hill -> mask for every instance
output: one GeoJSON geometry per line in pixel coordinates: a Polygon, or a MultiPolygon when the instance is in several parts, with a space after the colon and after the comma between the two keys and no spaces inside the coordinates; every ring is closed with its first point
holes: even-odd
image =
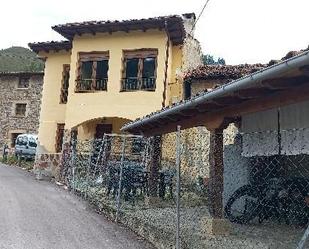
{"type": "Polygon", "coordinates": [[[42,60],[38,59],[36,53],[26,48],[22,47],[13,47],[9,48],[0,50],[0,72],[11,72],[28,71],[33,72],[42,71],[44,68],[44,63],[42,60]]]}

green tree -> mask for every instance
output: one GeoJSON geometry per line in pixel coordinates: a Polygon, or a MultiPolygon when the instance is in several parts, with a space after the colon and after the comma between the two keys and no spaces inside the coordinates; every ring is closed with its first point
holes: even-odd
{"type": "Polygon", "coordinates": [[[203,64],[206,65],[216,65],[220,64],[221,65],[225,65],[226,63],[224,58],[220,58],[220,56],[216,61],[212,55],[207,54],[202,56],[203,64]]]}

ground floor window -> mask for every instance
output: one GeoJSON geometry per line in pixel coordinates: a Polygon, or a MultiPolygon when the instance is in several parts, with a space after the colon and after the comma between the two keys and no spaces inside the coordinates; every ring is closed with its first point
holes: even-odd
{"type": "Polygon", "coordinates": [[[56,153],[60,153],[62,149],[63,139],[64,134],[64,130],[65,124],[61,123],[59,123],[58,125],[57,123],[56,139],[55,147],[56,153]]]}

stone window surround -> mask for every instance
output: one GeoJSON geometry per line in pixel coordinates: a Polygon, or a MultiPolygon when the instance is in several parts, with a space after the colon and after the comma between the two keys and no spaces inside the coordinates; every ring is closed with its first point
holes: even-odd
{"type": "Polygon", "coordinates": [[[18,76],[16,83],[16,89],[19,90],[25,90],[30,88],[31,86],[31,77],[29,76],[18,76]],[[28,87],[19,87],[19,83],[22,78],[29,78],[29,83],[28,87]]]}
{"type": "Polygon", "coordinates": [[[24,118],[28,116],[29,110],[30,109],[29,106],[29,101],[20,101],[16,100],[18,101],[13,101],[12,106],[12,115],[13,117],[24,118]],[[16,104],[26,104],[26,111],[24,116],[22,116],[16,115],[16,104]]]}

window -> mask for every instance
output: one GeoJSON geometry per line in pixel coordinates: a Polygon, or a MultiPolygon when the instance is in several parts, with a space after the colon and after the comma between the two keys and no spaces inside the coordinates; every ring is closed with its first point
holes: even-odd
{"type": "Polygon", "coordinates": [[[15,106],[15,116],[19,116],[23,117],[26,116],[26,108],[27,104],[23,103],[16,103],[15,106]]]}
{"type": "Polygon", "coordinates": [[[108,62],[109,58],[109,52],[93,52],[91,53],[79,53],[79,58],[78,71],[76,91],[78,92],[97,91],[107,91],[108,73],[109,66],[108,62]]]}
{"type": "Polygon", "coordinates": [[[154,91],[156,87],[156,76],[157,58],[158,50],[150,50],[140,49],[142,50],[130,51],[124,51],[124,58],[123,73],[122,86],[121,91],[132,91],[143,90],[154,91]]]}
{"type": "Polygon", "coordinates": [[[68,91],[69,85],[70,69],[70,65],[66,64],[62,66],[64,67],[63,68],[62,79],[61,86],[60,103],[62,104],[66,104],[68,99],[68,91]]]}
{"type": "Polygon", "coordinates": [[[57,124],[56,136],[56,140],[55,147],[56,153],[60,153],[62,149],[63,139],[64,134],[64,130],[65,124],[57,124]]]}
{"type": "Polygon", "coordinates": [[[19,88],[24,89],[29,88],[30,78],[28,77],[20,77],[18,81],[18,84],[17,88],[19,88]]]}
{"type": "Polygon", "coordinates": [[[192,91],[191,87],[191,83],[189,82],[185,82],[184,85],[184,99],[188,99],[191,98],[191,91],[192,91]]]}

